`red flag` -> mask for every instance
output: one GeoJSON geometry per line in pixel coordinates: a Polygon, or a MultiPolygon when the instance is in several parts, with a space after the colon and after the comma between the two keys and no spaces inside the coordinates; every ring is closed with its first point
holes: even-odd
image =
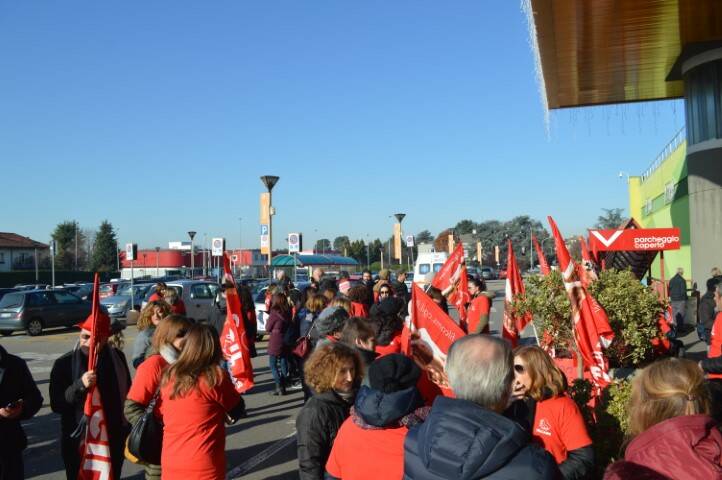
{"type": "Polygon", "coordinates": [[[511,311],[511,303],[515,295],[524,293],[525,289],[522,277],[520,273],[514,252],[511,240],[508,240],[507,263],[507,274],[505,288],[505,305],[502,329],[502,337],[508,339],[512,344],[512,346],[516,346],[518,342],[520,334],[532,318],[529,314],[522,317],[515,317],[511,311]]]}
{"type": "Polygon", "coordinates": [[[466,335],[462,329],[415,283],[412,283],[412,298],[409,324],[404,324],[404,330],[402,334],[402,349],[404,353],[414,359],[426,373],[426,378],[437,387],[437,392],[449,396],[451,392],[444,369],[449,348],[454,341],[466,335]]]}
{"type": "Polygon", "coordinates": [[[221,336],[221,344],[223,353],[231,379],[237,392],[242,393],[253,387],[254,379],[249,347],[246,335],[240,299],[236,287],[235,279],[232,274],[228,255],[224,252],[223,256],[224,282],[233,286],[225,290],[226,296],[227,314],[221,336]]]}
{"type": "Polygon", "coordinates": [[[550,268],[546,258],[543,251],[538,242],[536,236],[532,235],[533,244],[537,254],[540,266],[541,274],[545,275],[549,274],[550,268]]]}
{"type": "Polygon", "coordinates": [[[466,323],[466,306],[470,300],[470,296],[468,292],[468,280],[464,257],[463,245],[460,242],[453,251],[441,269],[437,272],[432,281],[432,286],[440,290],[456,308],[462,325],[466,323]]]}
{"type": "Polygon", "coordinates": [[[563,278],[565,288],[569,297],[571,305],[575,339],[584,364],[591,374],[593,382],[597,389],[597,394],[601,393],[601,389],[610,383],[610,378],[608,374],[608,362],[602,351],[612,343],[614,334],[609,324],[607,316],[603,309],[587,291],[580,280],[578,271],[570,256],[564,241],[553,219],[550,215],[548,219],[554,236],[556,252],[563,278]]]}
{"type": "Polygon", "coordinates": [[[594,262],[583,235],[579,237],[582,259],[582,263],[580,266],[580,276],[585,288],[589,286],[589,284],[598,279],[595,269],[594,262]]]}
{"type": "MultiPolygon", "coordinates": [[[[109,441],[105,416],[99,389],[96,384],[88,391],[84,408],[84,414],[86,418],[86,427],[80,447],[80,467],[78,471],[78,480],[86,480],[113,479],[113,475],[109,441]]],[[[88,360],[88,371],[94,371],[96,367],[99,349],[99,345],[107,339],[110,331],[110,318],[100,309],[99,298],[99,277],[96,272],[92,296],[92,307],[91,314],[85,321],[77,326],[91,331],[88,360]]],[[[114,379],[99,379],[99,381],[114,381],[114,379]]]]}

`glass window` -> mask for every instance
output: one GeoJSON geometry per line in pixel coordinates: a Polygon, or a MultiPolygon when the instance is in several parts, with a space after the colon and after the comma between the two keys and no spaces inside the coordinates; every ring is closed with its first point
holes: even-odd
{"type": "Polygon", "coordinates": [[[50,297],[50,292],[39,292],[35,293],[29,294],[28,303],[26,304],[30,307],[33,307],[49,305],[53,303],[53,301],[50,297]]]}
{"type": "Polygon", "coordinates": [[[1,252],[0,253],[0,263],[5,263],[5,254],[1,252]]]}
{"type": "Polygon", "coordinates": [[[213,297],[209,288],[207,284],[194,284],[191,288],[191,294],[194,299],[212,299],[213,297]]]}
{"type": "Polygon", "coordinates": [[[424,275],[430,272],[430,264],[420,264],[419,267],[419,273],[422,275],[424,275]]]}
{"type": "Polygon", "coordinates": [[[2,297],[0,301],[0,308],[11,309],[18,308],[22,306],[25,295],[21,293],[9,293],[2,297]]]}
{"type": "Polygon", "coordinates": [[[80,299],[77,297],[69,293],[56,291],[54,292],[55,300],[60,304],[72,304],[79,303],[80,299]]]}
{"type": "Polygon", "coordinates": [[[444,264],[442,263],[434,263],[433,268],[435,273],[437,273],[440,271],[444,264]]]}

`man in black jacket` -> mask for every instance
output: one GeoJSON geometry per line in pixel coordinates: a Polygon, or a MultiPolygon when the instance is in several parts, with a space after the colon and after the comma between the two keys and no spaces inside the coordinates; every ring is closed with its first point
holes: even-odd
{"type": "Polygon", "coordinates": [[[670,304],[671,302],[673,318],[676,325],[676,332],[681,333],[683,329],[686,312],[688,295],[687,294],[687,286],[686,281],[683,276],[684,271],[682,268],[678,268],[676,274],[670,279],[669,286],[670,304]]]}
{"type": "Polygon", "coordinates": [[[469,335],[456,341],[449,350],[446,366],[446,371],[456,398],[440,396],[435,399],[431,412],[423,424],[410,430],[404,442],[404,480],[437,480],[453,478],[458,480],[493,479],[538,479],[542,480],[558,478],[560,474],[553,457],[539,446],[532,444],[530,435],[515,422],[500,415],[508,403],[513,379],[513,357],[509,343],[498,338],[485,335],[469,335]]]}
{"type": "Polygon", "coordinates": [[[27,445],[27,438],[19,421],[29,419],[35,415],[42,405],[43,398],[34,381],[25,361],[18,357],[10,354],[0,345],[0,436],[3,446],[0,450],[0,480],[20,480],[24,478],[24,469],[22,454],[27,445]]]}
{"type": "Polygon", "coordinates": [[[715,310],[716,306],[714,294],[718,281],[714,278],[708,279],[706,284],[707,290],[705,294],[700,299],[698,309],[698,333],[701,339],[709,346],[711,338],[711,332],[714,322],[716,314],[715,310]]]}
{"type": "Polygon", "coordinates": [[[123,352],[107,344],[101,345],[95,371],[87,371],[91,328],[87,320],[81,327],[78,346],[55,361],[51,371],[49,388],[50,394],[50,403],[52,411],[61,415],[61,452],[65,466],[67,480],[77,479],[80,459],[79,447],[83,433],[78,427],[84,416],[83,409],[88,390],[96,384],[100,391],[109,439],[114,478],[120,478],[124,456],[125,441],[129,428],[123,413],[123,406],[130,384],[130,376],[126,360],[123,352]]]}

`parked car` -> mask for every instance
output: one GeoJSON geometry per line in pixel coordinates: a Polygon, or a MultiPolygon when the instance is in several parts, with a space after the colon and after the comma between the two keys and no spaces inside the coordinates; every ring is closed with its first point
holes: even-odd
{"type": "Polygon", "coordinates": [[[140,310],[142,303],[147,291],[153,284],[149,283],[143,283],[139,284],[133,284],[132,289],[133,294],[131,298],[131,284],[123,284],[117,291],[115,295],[103,298],[99,301],[107,310],[111,318],[125,318],[128,312],[133,308],[140,310]]]}
{"type": "Polygon", "coordinates": [[[67,284],[62,287],[63,290],[73,294],[79,297],[84,300],[91,300],[90,297],[92,293],[93,285],[92,283],[83,283],[79,284],[67,284]]]}
{"type": "Polygon", "coordinates": [[[119,287],[123,285],[129,285],[129,282],[112,282],[110,283],[105,283],[100,285],[99,290],[99,298],[101,299],[115,295],[119,287]]]}
{"type": "Polygon", "coordinates": [[[29,290],[44,289],[48,288],[49,285],[45,284],[18,284],[14,286],[14,288],[20,290],[29,290]]]}
{"type": "Polygon", "coordinates": [[[498,275],[495,269],[491,267],[486,267],[486,266],[481,268],[481,275],[484,280],[493,280],[498,278],[498,275]]]}
{"type": "Polygon", "coordinates": [[[0,298],[1,300],[3,296],[9,293],[16,292],[19,290],[15,288],[0,288],[0,298]]]}
{"type": "Polygon", "coordinates": [[[5,336],[9,335],[16,331],[26,330],[30,336],[36,336],[41,334],[45,328],[54,327],[68,327],[79,323],[90,315],[92,308],[91,304],[68,292],[61,290],[31,290],[29,291],[20,291],[6,294],[0,301],[0,333],[5,336]]]}
{"type": "MultiPolygon", "coordinates": [[[[187,317],[191,318],[199,322],[207,321],[217,293],[220,288],[218,284],[213,282],[200,280],[179,280],[171,282],[167,282],[165,286],[175,289],[179,297],[185,304],[187,317]]],[[[155,284],[151,284],[145,293],[141,306],[144,308],[147,304],[149,299],[155,291],[155,284]]]]}
{"type": "MultiPolygon", "coordinates": [[[[265,298],[268,287],[264,285],[264,287],[251,294],[254,300],[254,305],[256,313],[257,327],[257,335],[256,337],[257,341],[261,341],[266,333],[266,323],[268,319],[268,312],[266,309],[265,298]]],[[[293,290],[297,291],[299,294],[305,290],[310,284],[310,282],[299,282],[293,290]]]]}

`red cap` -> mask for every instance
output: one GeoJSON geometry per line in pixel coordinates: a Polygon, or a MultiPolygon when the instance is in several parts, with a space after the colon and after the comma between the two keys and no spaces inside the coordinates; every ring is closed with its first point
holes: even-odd
{"type": "MultiPolygon", "coordinates": [[[[101,331],[95,332],[103,335],[101,336],[108,336],[110,331],[110,317],[101,310],[98,314],[99,314],[97,326],[101,331]]],[[[82,329],[92,332],[93,324],[93,316],[91,313],[84,321],[77,324],[75,326],[82,329]]]]}

